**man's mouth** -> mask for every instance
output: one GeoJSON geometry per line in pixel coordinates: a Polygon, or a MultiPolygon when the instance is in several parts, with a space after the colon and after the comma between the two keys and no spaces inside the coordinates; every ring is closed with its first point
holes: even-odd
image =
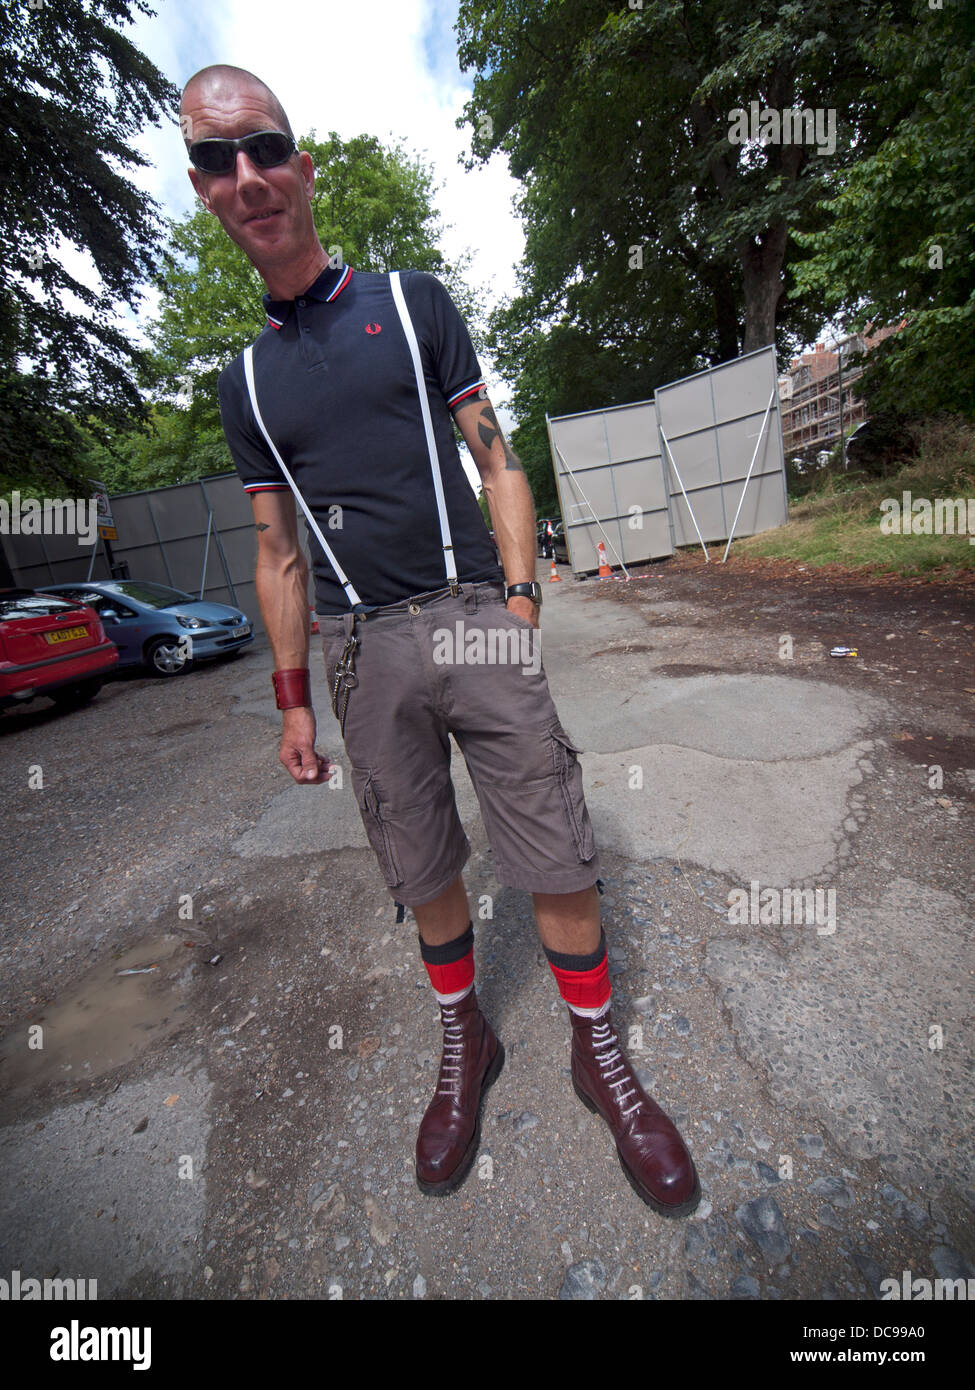
{"type": "Polygon", "coordinates": [[[257,213],[246,219],[248,223],[256,221],[265,221],[277,215],[281,210],[271,209],[257,213]]]}

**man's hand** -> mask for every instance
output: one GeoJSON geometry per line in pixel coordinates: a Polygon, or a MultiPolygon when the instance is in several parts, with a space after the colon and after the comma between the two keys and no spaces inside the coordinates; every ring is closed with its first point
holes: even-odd
{"type": "Polygon", "coordinates": [[[506,606],[509,610],[518,616],[532,623],[538,629],[540,610],[531,598],[524,595],[517,595],[508,600],[506,606]]]}
{"type": "Polygon", "coordinates": [[[316,722],[313,709],[302,706],[282,711],[283,723],[279,760],[297,782],[304,784],[320,784],[328,780],[331,770],[330,761],[315,751],[316,722]]]}

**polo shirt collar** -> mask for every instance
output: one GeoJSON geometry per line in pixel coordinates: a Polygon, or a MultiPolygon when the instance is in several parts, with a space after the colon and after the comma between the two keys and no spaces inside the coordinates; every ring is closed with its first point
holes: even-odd
{"type": "MultiPolygon", "coordinates": [[[[337,267],[327,266],[312,285],[296,298],[303,299],[314,299],[319,302],[329,302],[337,297],[348,284],[353,274],[353,267],[346,265],[337,267]]],[[[269,294],[263,294],[262,301],[268,322],[275,330],[280,330],[293,310],[295,300],[280,301],[272,299],[269,294]]]]}

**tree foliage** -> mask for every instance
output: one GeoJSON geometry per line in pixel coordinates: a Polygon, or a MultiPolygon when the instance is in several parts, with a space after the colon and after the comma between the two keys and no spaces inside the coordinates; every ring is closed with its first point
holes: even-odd
{"type": "Polygon", "coordinates": [[[117,304],[137,305],[141,285],[154,270],[162,230],[155,201],[135,187],[126,173],[149,162],[130,143],[139,130],[177,112],[178,92],[120,30],[138,14],[154,13],[143,0],[58,0],[35,9],[24,3],[4,4],[0,11],[0,123],[3,134],[0,229],[5,254],[0,262],[0,483],[44,488],[81,485],[81,426],[102,438],[143,418],[144,406],[135,381],[140,355],[117,321],[117,304]],[[99,281],[94,289],[69,267],[77,263],[72,251],[90,257],[99,281]]]}
{"type": "Polygon", "coordinates": [[[473,161],[503,150],[524,189],[518,202],[527,233],[518,295],[492,317],[490,343],[499,364],[516,378],[514,409],[523,426],[513,439],[526,463],[550,470],[542,411],[556,414],[639,399],[674,378],[776,341],[782,363],[817,333],[824,315],[825,291],[815,287],[789,299],[797,269],[808,255],[795,233],[825,228],[824,201],[835,194],[841,177],[885,138],[882,115],[863,93],[878,74],[877,43],[883,25],[910,14],[909,0],[859,4],[764,0],[544,0],[462,0],[457,27],[461,67],[474,70],[474,88],[463,117],[473,127],[473,161]],[[731,112],[749,109],[753,100],[760,109],[835,112],[835,144],[731,141],[731,112]]]}
{"type": "Polygon", "coordinates": [[[829,308],[855,329],[905,326],[870,351],[858,389],[875,410],[929,414],[943,409],[975,416],[975,123],[971,117],[975,85],[975,8],[949,0],[941,10],[919,5],[912,23],[899,23],[891,13],[877,31],[871,57],[878,76],[864,96],[880,112],[888,133],[879,147],[850,168],[836,196],[828,204],[829,221],[826,229],[797,237],[812,255],[797,271],[795,296],[824,295],[829,308]]]}

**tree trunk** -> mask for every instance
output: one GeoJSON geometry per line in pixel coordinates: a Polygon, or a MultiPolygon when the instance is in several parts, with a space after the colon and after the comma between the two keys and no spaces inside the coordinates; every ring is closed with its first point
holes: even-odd
{"type": "Polygon", "coordinates": [[[745,307],[745,330],[742,351],[744,355],[775,342],[776,317],[778,304],[784,293],[783,269],[788,228],[780,220],[758,235],[738,241],[738,251],[742,266],[745,307]]]}

